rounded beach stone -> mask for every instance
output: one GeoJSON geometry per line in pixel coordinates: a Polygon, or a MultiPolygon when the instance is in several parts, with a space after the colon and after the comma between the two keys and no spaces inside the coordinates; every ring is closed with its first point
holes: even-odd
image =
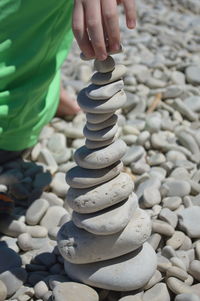
{"type": "Polygon", "coordinates": [[[21,233],[25,233],[26,231],[26,226],[23,222],[16,220],[14,220],[12,216],[10,216],[5,219],[1,219],[0,217],[0,225],[1,233],[4,233],[2,234],[7,235],[13,237],[18,237],[21,233]]]}
{"type": "Polygon", "coordinates": [[[124,85],[122,80],[120,80],[103,86],[98,86],[93,84],[89,85],[86,89],[86,94],[90,99],[95,100],[103,100],[108,99],[112,97],[118,92],[122,89],[123,89],[124,85]]]}
{"type": "Polygon", "coordinates": [[[0,247],[0,274],[13,268],[20,267],[22,263],[20,256],[13,250],[5,246],[6,247],[2,246],[4,247],[0,247]]]}
{"type": "Polygon", "coordinates": [[[178,197],[183,197],[190,194],[191,188],[191,186],[187,181],[183,180],[178,180],[170,178],[166,179],[161,187],[161,192],[162,196],[168,197],[172,197],[174,196],[178,197]]]}
{"type": "Polygon", "coordinates": [[[7,297],[9,297],[13,295],[25,282],[27,277],[27,273],[25,269],[21,268],[16,268],[12,269],[8,270],[10,271],[6,271],[1,274],[0,275],[0,280],[3,281],[3,282],[7,288],[7,297]]]}
{"type": "Polygon", "coordinates": [[[183,293],[185,294],[180,294],[176,296],[174,301],[200,301],[200,299],[197,295],[190,293],[183,293]]]}
{"type": "Polygon", "coordinates": [[[198,260],[193,260],[190,265],[189,269],[189,273],[198,281],[200,281],[200,261],[198,260]]]}
{"type": "Polygon", "coordinates": [[[188,285],[184,282],[174,277],[171,277],[167,279],[167,284],[169,288],[173,293],[177,294],[188,293],[192,293],[190,294],[194,293],[195,295],[195,289],[192,287],[188,285]]]}
{"type": "MultiPolygon", "coordinates": [[[[78,101],[79,105],[84,112],[89,113],[103,114],[106,113],[113,113],[124,105],[126,101],[126,95],[124,91],[122,90],[115,94],[114,96],[107,100],[97,100],[95,101],[90,99],[86,94],[86,89],[82,89],[78,95],[78,101]]],[[[86,114],[88,122],[89,120],[86,114]]]]}
{"type": "Polygon", "coordinates": [[[94,68],[99,72],[104,73],[111,72],[113,71],[115,67],[115,63],[114,59],[110,56],[109,56],[105,59],[107,60],[101,61],[96,59],[94,62],[94,68]]]}
{"type": "Polygon", "coordinates": [[[99,169],[104,168],[111,165],[121,159],[125,153],[127,148],[125,143],[121,140],[118,140],[103,149],[94,150],[90,150],[85,146],[83,146],[76,151],[74,155],[74,159],[77,164],[78,165],[83,168],[94,169],[99,169]]]}
{"type": "Polygon", "coordinates": [[[92,141],[104,141],[110,139],[112,139],[115,135],[116,134],[118,129],[118,125],[116,124],[115,124],[111,126],[98,131],[91,131],[85,126],[83,130],[84,134],[84,136],[88,139],[92,141]]]}
{"type": "Polygon", "coordinates": [[[7,288],[3,281],[0,280],[0,301],[4,301],[6,299],[7,295],[7,288]]]}
{"type": "Polygon", "coordinates": [[[111,166],[97,170],[85,169],[78,166],[75,167],[68,171],[67,175],[66,176],[66,180],[68,184],[70,187],[77,188],[87,188],[92,187],[110,180],[116,176],[122,171],[123,165],[121,162],[117,162],[111,166]]]}
{"type": "Polygon", "coordinates": [[[91,81],[93,84],[98,85],[105,85],[105,84],[113,82],[118,80],[122,78],[125,74],[127,70],[127,68],[123,65],[116,65],[114,70],[112,72],[104,73],[97,72],[92,76],[91,81]]]}
{"type": "Polygon", "coordinates": [[[53,300],[58,301],[64,301],[68,300],[69,301],[75,301],[79,300],[84,301],[98,301],[99,299],[97,292],[92,288],[83,284],[75,282],[68,282],[64,283],[61,283],[56,286],[53,290],[53,300]]]}
{"type": "Polygon", "coordinates": [[[153,276],[152,277],[144,287],[144,290],[147,290],[151,288],[162,280],[162,273],[161,275],[160,271],[156,270],[153,276]]]}
{"type": "Polygon", "coordinates": [[[85,145],[88,149],[96,149],[107,146],[109,145],[115,141],[116,141],[117,137],[116,139],[116,135],[112,138],[107,140],[101,141],[92,141],[87,139],[86,138],[85,145]]]}
{"type": "Polygon", "coordinates": [[[169,267],[167,270],[166,276],[167,278],[172,277],[178,278],[179,279],[183,281],[185,281],[188,277],[188,276],[187,272],[180,268],[175,266],[171,266],[173,267],[169,267]]]}
{"type": "Polygon", "coordinates": [[[49,204],[47,200],[43,199],[36,199],[27,210],[26,213],[26,223],[29,225],[37,225],[46,212],[49,206],[49,204]]]}
{"type": "Polygon", "coordinates": [[[143,298],[143,301],[170,301],[170,297],[169,292],[165,283],[158,283],[150,289],[145,292],[142,298],[143,298]]]}
{"type": "Polygon", "coordinates": [[[194,206],[182,210],[178,213],[179,221],[179,225],[182,230],[185,231],[190,238],[199,238],[200,236],[200,222],[199,224],[200,216],[200,207],[198,206],[194,206]]]}
{"type": "Polygon", "coordinates": [[[170,246],[174,249],[176,250],[177,249],[182,245],[185,239],[185,234],[183,232],[179,231],[175,231],[171,238],[166,241],[166,245],[170,246]]]}
{"type": "Polygon", "coordinates": [[[123,291],[128,291],[137,289],[141,287],[147,283],[154,273],[156,269],[157,262],[155,253],[152,247],[148,243],[144,243],[142,247],[128,254],[112,259],[100,262],[79,265],[75,264],[65,261],[65,270],[68,275],[74,280],[83,282],[89,285],[106,289],[110,290],[123,291]]]}
{"type": "Polygon", "coordinates": [[[62,226],[58,234],[57,239],[58,243],[58,247],[62,256],[67,260],[73,263],[80,264],[106,260],[117,257],[132,251],[140,247],[149,237],[151,233],[151,222],[149,217],[146,212],[138,208],[134,213],[130,221],[126,227],[121,231],[112,235],[96,235],[83,230],[76,227],[73,222],[69,222],[62,226]]]}
{"type": "Polygon", "coordinates": [[[133,213],[137,207],[138,202],[137,201],[137,196],[133,193],[127,200],[118,204],[98,212],[95,214],[80,214],[73,211],[72,219],[76,226],[96,235],[108,235],[116,233],[122,230],[126,227],[130,220],[133,215],[133,213]],[[120,224],[119,222],[120,219],[120,224]]]}
{"type": "Polygon", "coordinates": [[[200,66],[190,66],[188,67],[187,67],[185,72],[186,74],[186,78],[187,82],[188,82],[194,85],[199,85],[200,83],[200,66]]]}
{"type": "Polygon", "coordinates": [[[86,118],[89,123],[91,123],[96,124],[101,123],[105,121],[110,118],[113,114],[113,112],[109,113],[104,113],[100,114],[90,113],[86,113],[86,118]]]}
{"type": "Polygon", "coordinates": [[[46,227],[48,229],[58,226],[59,223],[61,219],[67,212],[63,207],[57,206],[51,206],[49,208],[44,216],[40,222],[40,225],[46,227]]]}
{"type": "Polygon", "coordinates": [[[86,125],[87,128],[91,131],[96,131],[101,130],[108,127],[112,126],[116,124],[118,119],[118,115],[114,114],[109,118],[104,121],[105,122],[98,123],[96,124],[87,122],[86,125]]]}
{"type": "Polygon", "coordinates": [[[145,207],[146,208],[150,208],[157,204],[160,204],[161,200],[161,198],[160,194],[159,189],[158,189],[154,187],[147,187],[144,191],[142,203],[145,207]]]}
{"type": "Polygon", "coordinates": [[[58,196],[61,197],[65,197],[66,194],[69,188],[69,187],[66,182],[65,177],[66,176],[64,172],[57,172],[54,176],[54,177],[50,185],[51,188],[53,192],[54,193],[58,196]]]}
{"type": "Polygon", "coordinates": [[[111,206],[120,202],[128,198],[132,192],[134,188],[134,183],[132,179],[128,174],[124,173],[120,173],[120,174],[111,180],[98,186],[87,189],[79,189],[69,188],[66,198],[68,205],[75,211],[81,213],[90,213],[98,211],[111,206]]]}

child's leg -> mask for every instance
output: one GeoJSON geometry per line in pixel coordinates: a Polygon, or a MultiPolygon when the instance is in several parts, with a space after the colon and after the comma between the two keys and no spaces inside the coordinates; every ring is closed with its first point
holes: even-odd
{"type": "Polygon", "coordinates": [[[2,0],[0,4],[0,79],[0,150],[20,151],[32,146],[37,142],[37,138],[42,128],[54,115],[58,106],[60,89],[60,67],[70,47],[72,39],[71,24],[72,0],[44,0],[40,2],[33,0],[2,0]]]}

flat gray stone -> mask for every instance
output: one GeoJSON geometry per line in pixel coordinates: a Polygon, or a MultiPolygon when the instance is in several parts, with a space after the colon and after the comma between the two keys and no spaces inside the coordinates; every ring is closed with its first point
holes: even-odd
{"type": "Polygon", "coordinates": [[[200,238],[200,222],[199,224],[200,216],[200,207],[198,206],[195,206],[191,207],[184,209],[178,213],[179,223],[180,229],[181,229],[186,232],[189,237],[192,238],[200,238]]]}
{"type": "Polygon", "coordinates": [[[9,297],[13,295],[25,282],[27,277],[27,273],[25,269],[23,268],[14,268],[7,271],[6,271],[1,274],[0,275],[0,280],[3,281],[3,282],[7,288],[7,297],[9,297]]]}
{"type": "Polygon", "coordinates": [[[113,164],[122,158],[126,151],[126,145],[122,140],[118,140],[103,149],[94,150],[90,150],[85,146],[82,147],[77,150],[74,155],[74,159],[77,164],[78,165],[83,168],[94,169],[99,169],[104,168],[113,164]]]}
{"type": "Polygon", "coordinates": [[[101,141],[92,141],[87,139],[85,140],[85,144],[88,149],[96,149],[107,146],[114,142],[114,140],[115,142],[117,138],[116,136],[118,135],[116,135],[112,138],[107,140],[101,141]]]}
{"type": "Polygon", "coordinates": [[[118,204],[98,212],[95,214],[80,214],[73,211],[72,220],[76,226],[96,235],[108,235],[116,233],[122,230],[126,227],[130,220],[133,214],[137,207],[138,203],[136,195],[133,193],[128,199],[123,202],[118,203],[118,204]]]}
{"type": "Polygon", "coordinates": [[[114,59],[110,56],[108,56],[106,60],[102,61],[96,60],[94,62],[94,66],[97,71],[101,73],[113,72],[111,71],[113,71],[115,67],[115,63],[114,59]]]}
{"type": "Polygon", "coordinates": [[[5,271],[9,270],[13,268],[20,267],[22,263],[20,256],[13,250],[5,246],[6,247],[2,246],[4,247],[0,247],[0,274],[4,272],[5,271]]]}
{"type": "Polygon", "coordinates": [[[29,225],[37,225],[40,221],[46,212],[49,206],[49,204],[47,200],[43,199],[36,199],[27,210],[26,213],[26,223],[29,225]]]}
{"type": "MultiPolygon", "coordinates": [[[[103,114],[106,113],[113,113],[124,105],[126,101],[126,95],[124,91],[122,90],[114,95],[114,96],[107,100],[98,100],[94,101],[87,97],[86,93],[86,89],[82,89],[78,95],[78,103],[82,110],[87,113],[103,114]]],[[[89,120],[87,116],[88,122],[89,120]]]]}
{"type": "Polygon", "coordinates": [[[118,80],[122,78],[125,74],[127,70],[127,68],[123,65],[116,65],[114,70],[112,72],[104,73],[97,72],[92,76],[91,81],[93,84],[98,85],[104,85],[118,80]]]}
{"type": "Polygon", "coordinates": [[[86,125],[87,128],[91,131],[96,131],[101,130],[108,127],[112,126],[117,123],[118,117],[119,116],[115,114],[114,113],[111,117],[100,123],[98,123],[96,124],[87,122],[86,125]]]}
{"type": "Polygon", "coordinates": [[[96,235],[83,230],[76,227],[73,222],[69,222],[63,225],[58,233],[57,239],[58,243],[58,247],[62,256],[67,260],[73,263],[82,264],[106,260],[117,257],[137,249],[148,239],[151,233],[151,222],[149,217],[146,212],[138,208],[133,214],[132,218],[126,227],[121,231],[112,235],[96,235]]]}
{"type": "Polygon", "coordinates": [[[87,189],[80,189],[70,188],[67,193],[66,200],[69,206],[75,211],[81,213],[90,213],[98,211],[111,206],[120,202],[128,198],[132,192],[134,188],[134,184],[132,178],[128,174],[124,173],[120,173],[119,175],[109,181],[94,187],[87,189]]]}
{"type": "Polygon", "coordinates": [[[94,85],[94,84],[89,85],[86,89],[86,94],[90,99],[97,100],[103,100],[108,99],[112,97],[118,92],[122,89],[123,89],[124,85],[122,80],[120,80],[103,86],[94,85]]]}
{"type": "Polygon", "coordinates": [[[61,283],[56,286],[53,290],[53,300],[58,301],[67,301],[65,300],[71,301],[75,301],[79,300],[84,301],[98,301],[99,299],[97,292],[92,288],[83,284],[75,282],[68,282],[64,283],[61,283]]]}
{"type": "Polygon", "coordinates": [[[185,72],[186,76],[186,78],[187,82],[188,82],[194,85],[199,85],[200,83],[200,66],[190,66],[188,67],[187,67],[185,72]]]}
{"type": "Polygon", "coordinates": [[[66,180],[70,187],[77,188],[87,188],[92,187],[110,180],[119,174],[122,170],[123,166],[121,162],[117,162],[111,166],[101,169],[97,170],[85,169],[78,166],[75,167],[68,171],[68,172],[66,176],[66,180]]]}
{"type": "Polygon", "coordinates": [[[85,126],[83,130],[84,135],[86,138],[87,139],[93,141],[103,141],[111,139],[113,139],[116,134],[118,129],[118,125],[116,123],[115,125],[108,127],[98,131],[91,131],[85,126]]]}
{"type": "Polygon", "coordinates": [[[109,113],[103,113],[99,114],[91,113],[86,113],[86,118],[89,123],[91,123],[96,124],[101,123],[105,121],[110,118],[113,114],[113,112],[109,113]]]}
{"type": "Polygon", "coordinates": [[[83,264],[79,265],[75,264],[65,261],[65,271],[73,280],[80,281],[89,285],[106,289],[111,290],[122,291],[126,291],[135,290],[141,287],[147,283],[154,273],[156,269],[157,262],[155,253],[152,247],[146,242],[142,247],[128,254],[109,260],[88,264],[83,264]]]}

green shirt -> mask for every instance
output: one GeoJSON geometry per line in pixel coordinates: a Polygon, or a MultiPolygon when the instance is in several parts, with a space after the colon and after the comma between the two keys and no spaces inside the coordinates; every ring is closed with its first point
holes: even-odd
{"type": "Polygon", "coordinates": [[[71,20],[73,0],[1,0],[0,3],[0,149],[17,151],[25,149],[34,145],[42,128],[54,115],[58,106],[60,86],[60,67],[68,52],[72,41],[71,20]]]}

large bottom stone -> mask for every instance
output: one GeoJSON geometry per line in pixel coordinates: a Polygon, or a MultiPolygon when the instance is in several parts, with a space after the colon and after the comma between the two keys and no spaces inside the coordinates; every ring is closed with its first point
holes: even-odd
{"type": "Polygon", "coordinates": [[[144,243],[143,247],[140,248],[128,254],[109,260],[94,263],[77,265],[69,262],[65,261],[65,270],[68,276],[73,279],[95,287],[118,291],[126,291],[135,290],[145,285],[153,275],[156,269],[157,265],[157,261],[155,252],[151,246],[147,243],[144,243]]]}

